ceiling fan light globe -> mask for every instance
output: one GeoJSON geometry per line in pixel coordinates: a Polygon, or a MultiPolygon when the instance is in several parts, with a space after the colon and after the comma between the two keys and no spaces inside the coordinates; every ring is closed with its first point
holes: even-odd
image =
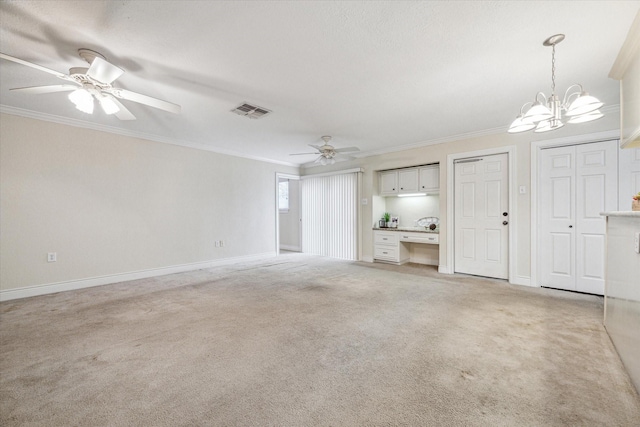
{"type": "Polygon", "coordinates": [[[68,95],[68,98],[73,102],[77,109],[85,113],[89,114],[93,114],[94,105],[93,96],[85,89],[80,88],[75,90],[68,95]]]}
{"type": "Polygon", "coordinates": [[[586,114],[597,110],[604,105],[601,101],[585,92],[583,92],[578,98],[574,100],[568,108],[566,114],[568,117],[586,114]]]}
{"type": "Polygon", "coordinates": [[[98,97],[100,105],[102,108],[105,114],[109,115],[117,113],[120,109],[112,99],[107,96],[102,96],[98,97]]]}

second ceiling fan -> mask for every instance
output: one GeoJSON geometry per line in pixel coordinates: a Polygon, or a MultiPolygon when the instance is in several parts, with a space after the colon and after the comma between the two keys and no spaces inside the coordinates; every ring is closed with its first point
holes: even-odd
{"type": "Polygon", "coordinates": [[[336,148],[328,143],[332,140],[332,136],[322,136],[321,138],[325,143],[321,146],[310,144],[308,145],[319,151],[310,153],[295,153],[289,155],[300,155],[319,154],[319,157],[313,162],[325,165],[334,164],[336,158],[353,159],[353,157],[342,154],[343,153],[355,152],[360,151],[359,148],[355,147],[336,148]]]}

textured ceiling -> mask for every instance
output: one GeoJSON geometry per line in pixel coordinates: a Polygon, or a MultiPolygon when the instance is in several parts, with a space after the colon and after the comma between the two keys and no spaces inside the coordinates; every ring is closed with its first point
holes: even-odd
{"type": "Polygon", "coordinates": [[[63,93],[38,95],[10,92],[9,88],[62,83],[54,76],[0,59],[0,103],[5,111],[59,116],[64,121],[142,137],[288,163],[305,163],[315,160],[314,155],[290,157],[288,153],[309,152],[308,144],[319,144],[321,135],[334,135],[334,146],[359,146],[362,155],[474,133],[500,131],[512,121],[522,104],[539,91],[550,92],[551,49],[542,46],[542,40],[555,33],[566,33],[566,40],[556,48],[557,87],[561,92],[577,81],[611,107],[619,103],[618,83],[607,76],[640,5],[640,1],[423,2],[217,1],[35,1],[0,2],[0,51],[66,73],[71,66],[87,66],[77,54],[78,48],[93,48],[126,72],[114,85],[182,105],[181,116],[123,101],[139,120],[124,123],[98,109],[90,116],[76,110],[63,93]],[[253,121],[229,111],[244,101],[274,110],[271,115],[253,121]]]}

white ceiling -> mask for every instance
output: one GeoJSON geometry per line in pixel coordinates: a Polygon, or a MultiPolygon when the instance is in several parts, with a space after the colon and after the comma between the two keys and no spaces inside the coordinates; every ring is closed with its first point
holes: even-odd
{"type": "Polygon", "coordinates": [[[543,40],[556,33],[566,33],[566,40],[557,46],[556,60],[558,93],[577,81],[611,107],[619,103],[618,82],[607,77],[640,5],[640,1],[468,1],[378,2],[286,1],[36,1],[0,2],[0,51],[66,73],[71,66],[87,66],[77,54],[77,48],[93,48],[126,72],[114,85],[182,105],[181,116],[123,101],[139,120],[124,123],[98,109],[90,116],[76,110],[63,93],[32,95],[10,92],[8,88],[62,83],[55,76],[0,59],[0,102],[4,111],[60,116],[64,121],[142,137],[298,165],[315,160],[315,155],[290,157],[288,153],[309,152],[308,144],[319,144],[321,135],[332,135],[334,146],[359,146],[362,155],[441,140],[464,134],[502,131],[514,119],[523,103],[532,99],[537,91],[550,92],[551,49],[541,45],[543,40]],[[244,101],[273,110],[273,114],[254,121],[229,111],[244,101]]]}

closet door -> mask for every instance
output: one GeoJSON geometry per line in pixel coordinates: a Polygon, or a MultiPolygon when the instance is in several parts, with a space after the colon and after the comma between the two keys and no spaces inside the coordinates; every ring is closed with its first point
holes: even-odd
{"type": "Polygon", "coordinates": [[[555,288],[604,295],[604,276],[606,236],[606,219],[599,213],[617,209],[617,140],[602,142],[542,150],[540,166],[539,251],[541,285],[555,288]]]}

